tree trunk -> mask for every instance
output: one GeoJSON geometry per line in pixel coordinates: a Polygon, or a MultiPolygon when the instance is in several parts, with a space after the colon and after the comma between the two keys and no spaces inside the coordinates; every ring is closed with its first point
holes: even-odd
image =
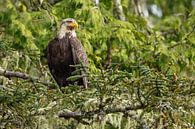
{"type": "Polygon", "coordinates": [[[150,14],[148,14],[148,10],[146,5],[146,1],[148,0],[133,0],[134,2],[135,7],[135,11],[139,16],[143,16],[146,17],[150,14]]]}
{"type": "Polygon", "coordinates": [[[111,66],[112,60],[112,43],[113,39],[111,36],[110,38],[107,42],[107,54],[106,61],[104,65],[107,69],[108,68],[111,66]]]}
{"type": "Polygon", "coordinates": [[[125,21],[125,17],[121,3],[121,0],[114,0],[114,8],[113,12],[116,17],[120,20],[125,21]]]}
{"type": "Polygon", "coordinates": [[[95,6],[99,6],[99,0],[93,0],[95,5],[95,6]]]}
{"type": "MultiPolygon", "coordinates": [[[[121,3],[121,0],[114,0],[114,4],[113,15],[118,19],[122,21],[125,21],[125,17],[121,3]]],[[[107,42],[107,55],[106,60],[104,66],[108,68],[109,67],[111,66],[112,60],[112,41],[114,40],[112,36],[111,36],[109,40],[107,42]]]]}

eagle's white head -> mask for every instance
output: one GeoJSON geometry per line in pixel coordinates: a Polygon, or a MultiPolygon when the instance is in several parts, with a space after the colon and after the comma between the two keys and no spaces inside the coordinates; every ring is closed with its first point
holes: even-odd
{"type": "Polygon", "coordinates": [[[72,38],[73,37],[77,37],[76,36],[75,28],[76,30],[78,28],[78,24],[75,19],[71,18],[67,18],[63,20],[62,21],[60,27],[60,32],[59,30],[58,38],[61,39],[64,37],[65,37],[66,33],[71,33],[72,38]]]}

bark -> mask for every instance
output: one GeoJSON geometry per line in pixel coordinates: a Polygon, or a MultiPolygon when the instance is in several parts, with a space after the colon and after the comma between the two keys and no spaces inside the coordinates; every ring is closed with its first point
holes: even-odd
{"type": "Polygon", "coordinates": [[[121,3],[121,0],[114,0],[114,16],[115,14],[117,18],[123,21],[125,21],[125,17],[121,3]]]}
{"type": "Polygon", "coordinates": [[[135,12],[140,16],[142,16],[147,17],[148,13],[148,11],[146,5],[146,1],[148,0],[133,0],[135,7],[135,12]]]}
{"type": "Polygon", "coordinates": [[[8,78],[13,77],[15,77],[25,79],[29,79],[30,77],[28,74],[19,72],[8,71],[0,68],[0,76],[4,76],[8,78]]]}
{"type": "MultiPolygon", "coordinates": [[[[114,0],[114,8],[113,12],[116,18],[122,21],[125,21],[125,17],[121,3],[121,0],[114,0]]],[[[111,66],[112,60],[112,43],[114,39],[111,37],[110,38],[107,42],[107,54],[106,61],[104,65],[106,67],[107,67],[111,66]]]]}
{"type": "Polygon", "coordinates": [[[95,6],[99,6],[99,0],[93,0],[95,5],[95,6]]]}
{"type": "Polygon", "coordinates": [[[61,110],[63,111],[59,111],[58,116],[61,117],[65,118],[66,119],[74,118],[75,119],[80,119],[91,118],[95,115],[102,114],[107,115],[105,114],[116,113],[122,112],[120,113],[126,113],[131,110],[134,110],[143,109],[147,106],[145,105],[130,105],[130,106],[118,108],[110,108],[102,110],[98,110],[100,109],[96,110],[87,112],[82,111],[84,112],[79,112],[65,111],[61,110]]]}
{"type": "Polygon", "coordinates": [[[105,65],[106,68],[110,67],[112,62],[112,46],[113,38],[111,37],[107,42],[107,55],[105,65]]]}

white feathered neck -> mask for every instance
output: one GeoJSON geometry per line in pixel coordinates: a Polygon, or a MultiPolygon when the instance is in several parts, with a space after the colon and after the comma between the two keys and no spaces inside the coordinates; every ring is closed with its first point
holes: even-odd
{"type": "Polygon", "coordinates": [[[66,35],[66,33],[71,33],[71,37],[76,37],[77,36],[75,30],[68,30],[60,29],[60,31],[58,35],[58,38],[61,39],[65,37],[66,35]]]}

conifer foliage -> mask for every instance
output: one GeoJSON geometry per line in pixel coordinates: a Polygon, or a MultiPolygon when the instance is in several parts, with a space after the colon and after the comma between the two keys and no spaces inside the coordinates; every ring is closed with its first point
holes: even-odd
{"type": "MultiPolygon", "coordinates": [[[[172,128],[176,129],[191,128],[195,128],[195,23],[195,9],[194,0],[173,1],[167,0],[102,0],[35,0],[31,1],[25,0],[1,0],[0,3],[0,128],[25,128],[64,129],[80,128],[99,129],[124,129],[137,128],[142,129],[159,128],[163,129],[172,128]],[[71,17],[77,20],[79,27],[77,31],[77,36],[81,41],[88,55],[90,65],[88,69],[89,87],[87,90],[77,86],[72,86],[64,87],[64,93],[61,92],[49,73],[46,57],[46,47],[49,41],[55,37],[59,28],[60,20],[71,17]]],[[[77,76],[73,74],[69,79],[74,80],[77,76]]],[[[79,70],[81,66],[73,66],[79,70]]]]}

